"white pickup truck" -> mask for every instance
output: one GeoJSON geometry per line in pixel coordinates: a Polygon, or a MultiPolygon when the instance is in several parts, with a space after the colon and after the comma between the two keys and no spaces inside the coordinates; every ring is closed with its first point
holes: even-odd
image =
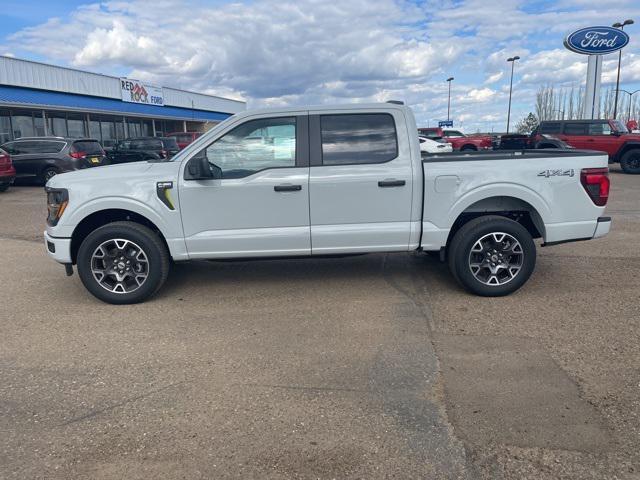
{"type": "Polygon", "coordinates": [[[604,153],[572,150],[455,153],[421,156],[416,125],[411,109],[398,103],[273,109],[240,113],[218,125],[168,161],[140,162],[89,169],[55,176],[47,183],[48,213],[45,246],[51,257],[64,265],[71,276],[75,264],[83,284],[96,297],[108,303],[140,303],[158,291],[167,277],[172,260],[340,255],[380,252],[438,252],[460,284],[473,293],[486,296],[506,295],[520,288],[532,274],[536,259],[535,238],[541,238],[544,245],[601,237],[609,232],[611,219],[603,215],[609,192],[608,159],[604,153]]]}

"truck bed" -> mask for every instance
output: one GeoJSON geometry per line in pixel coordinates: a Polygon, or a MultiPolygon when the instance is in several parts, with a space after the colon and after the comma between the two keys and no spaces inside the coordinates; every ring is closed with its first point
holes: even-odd
{"type": "Polygon", "coordinates": [[[594,237],[598,226],[598,218],[604,212],[604,208],[595,205],[581,184],[581,170],[585,168],[602,168],[608,166],[608,157],[604,152],[570,149],[548,149],[543,150],[468,152],[458,152],[423,155],[424,192],[421,247],[426,250],[437,250],[444,246],[455,223],[461,216],[490,212],[512,212],[517,215],[528,215],[544,243],[554,243],[594,237]]]}

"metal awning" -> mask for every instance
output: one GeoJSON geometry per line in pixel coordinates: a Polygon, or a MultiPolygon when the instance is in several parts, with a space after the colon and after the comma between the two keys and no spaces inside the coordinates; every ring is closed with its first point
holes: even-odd
{"type": "Polygon", "coordinates": [[[9,108],[13,107],[47,109],[109,114],[114,114],[162,119],[194,121],[220,121],[232,116],[227,113],[206,111],[169,106],[159,106],[125,102],[115,99],[25,88],[4,85],[0,85],[0,107],[9,108]]]}

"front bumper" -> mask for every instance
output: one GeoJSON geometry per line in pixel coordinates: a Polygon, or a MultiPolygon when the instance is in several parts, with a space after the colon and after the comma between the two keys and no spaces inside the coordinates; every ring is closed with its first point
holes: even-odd
{"type": "Polygon", "coordinates": [[[56,261],[63,264],[72,264],[71,251],[71,238],[65,238],[51,237],[45,230],[44,235],[44,241],[46,250],[50,257],[56,261]]]}

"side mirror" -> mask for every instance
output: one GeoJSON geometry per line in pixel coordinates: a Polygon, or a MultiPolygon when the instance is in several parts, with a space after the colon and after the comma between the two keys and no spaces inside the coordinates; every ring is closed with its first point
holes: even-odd
{"type": "Polygon", "coordinates": [[[197,180],[218,179],[222,179],[222,170],[217,166],[209,163],[206,155],[201,154],[190,159],[186,167],[185,174],[185,180],[197,180]]]}

